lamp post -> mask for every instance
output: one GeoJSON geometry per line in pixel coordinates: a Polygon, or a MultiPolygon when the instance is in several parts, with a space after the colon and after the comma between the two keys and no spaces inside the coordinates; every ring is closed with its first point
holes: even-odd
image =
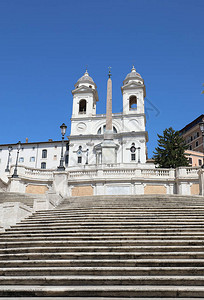
{"type": "Polygon", "coordinates": [[[17,154],[15,167],[14,172],[12,176],[12,178],[18,178],[17,170],[18,162],[19,152],[21,148],[21,142],[19,141],[17,145],[17,154]]]}
{"type": "Polygon", "coordinates": [[[10,170],[9,169],[10,155],[11,157],[12,146],[9,146],[8,148],[9,152],[8,157],[7,168],[6,166],[5,172],[9,172],[10,170]]]}
{"type": "Polygon", "coordinates": [[[89,149],[87,149],[86,152],[86,164],[88,164],[88,157],[89,149]]]}
{"type": "Polygon", "coordinates": [[[67,127],[64,123],[59,127],[61,128],[62,140],[61,155],[60,164],[58,168],[56,169],[60,171],[61,171],[65,170],[64,163],[63,151],[64,141],[64,136],[66,132],[67,127]]]}
{"type": "Polygon", "coordinates": [[[201,167],[202,168],[204,168],[204,122],[203,121],[199,123],[199,126],[202,133],[203,148],[203,163],[201,167]]]}

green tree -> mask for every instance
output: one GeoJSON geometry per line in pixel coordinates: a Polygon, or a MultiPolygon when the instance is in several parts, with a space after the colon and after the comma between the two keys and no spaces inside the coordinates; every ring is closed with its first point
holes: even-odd
{"type": "Polygon", "coordinates": [[[188,159],[184,153],[188,148],[185,143],[185,141],[178,131],[176,131],[171,127],[169,128],[164,130],[163,132],[163,136],[158,134],[158,147],[156,147],[154,152],[153,159],[155,160],[155,164],[156,164],[161,168],[175,168],[181,166],[188,166],[189,164],[188,159]]]}

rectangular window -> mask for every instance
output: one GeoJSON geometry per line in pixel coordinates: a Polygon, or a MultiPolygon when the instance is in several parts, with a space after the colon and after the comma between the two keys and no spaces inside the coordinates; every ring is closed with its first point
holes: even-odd
{"type": "Polygon", "coordinates": [[[131,160],[134,161],[135,161],[136,158],[135,153],[131,153],[131,160]]]}
{"type": "Polygon", "coordinates": [[[30,162],[35,162],[35,157],[30,157],[30,162]]]}
{"type": "Polygon", "coordinates": [[[199,166],[203,165],[202,164],[202,160],[200,158],[199,160],[198,163],[199,161],[199,166]]]}
{"type": "Polygon", "coordinates": [[[192,164],[192,158],[190,156],[189,160],[189,164],[193,165],[192,164]]]}
{"type": "Polygon", "coordinates": [[[197,148],[199,144],[197,140],[195,144],[196,146],[197,148]]]}
{"type": "Polygon", "coordinates": [[[47,163],[43,162],[41,164],[41,169],[46,169],[46,164],[47,163]]]}
{"type": "Polygon", "coordinates": [[[78,156],[78,163],[82,163],[82,157],[80,156],[78,156]]]}
{"type": "Polygon", "coordinates": [[[189,145],[189,150],[192,150],[192,145],[189,145]]]}
{"type": "Polygon", "coordinates": [[[19,160],[20,163],[23,163],[24,161],[24,157],[20,157],[19,160]]]}
{"type": "Polygon", "coordinates": [[[197,132],[197,137],[199,137],[199,132],[197,132]]]}
{"type": "Polygon", "coordinates": [[[43,150],[42,151],[42,158],[47,158],[47,150],[45,149],[43,150]]]}

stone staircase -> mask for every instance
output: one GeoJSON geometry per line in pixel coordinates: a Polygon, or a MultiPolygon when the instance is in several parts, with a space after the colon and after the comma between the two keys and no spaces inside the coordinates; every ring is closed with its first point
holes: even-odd
{"type": "Polygon", "coordinates": [[[37,212],[4,233],[0,235],[0,297],[123,297],[127,298],[158,297],[204,298],[204,199],[199,197],[119,196],[90,197],[70,198],[63,202],[57,209],[37,212]]]}
{"type": "MultiPolygon", "coordinates": [[[[37,195],[31,194],[20,193],[8,192],[0,192],[0,204],[8,202],[19,202],[32,208],[33,208],[34,200],[35,198],[36,200],[37,195]]],[[[39,198],[39,195],[38,196],[39,198]]]]}

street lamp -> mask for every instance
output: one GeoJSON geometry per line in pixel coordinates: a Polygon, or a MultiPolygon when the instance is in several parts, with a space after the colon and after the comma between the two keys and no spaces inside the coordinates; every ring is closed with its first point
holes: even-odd
{"type": "Polygon", "coordinates": [[[204,168],[204,122],[203,121],[199,123],[199,126],[202,133],[203,147],[203,166],[202,164],[201,168],[204,168]]]}
{"type": "Polygon", "coordinates": [[[64,123],[59,127],[61,128],[62,140],[61,155],[60,164],[58,168],[56,169],[60,171],[61,171],[65,170],[64,163],[63,151],[64,141],[64,136],[66,132],[67,127],[64,123]]]}
{"type": "Polygon", "coordinates": [[[19,152],[21,148],[21,142],[19,141],[17,145],[17,154],[15,167],[14,172],[12,176],[12,178],[18,178],[17,170],[18,162],[19,152]]]}
{"type": "Polygon", "coordinates": [[[9,146],[8,148],[9,152],[8,157],[7,168],[6,166],[5,172],[9,172],[10,170],[9,169],[10,155],[11,157],[12,146],[9,146]]]}

